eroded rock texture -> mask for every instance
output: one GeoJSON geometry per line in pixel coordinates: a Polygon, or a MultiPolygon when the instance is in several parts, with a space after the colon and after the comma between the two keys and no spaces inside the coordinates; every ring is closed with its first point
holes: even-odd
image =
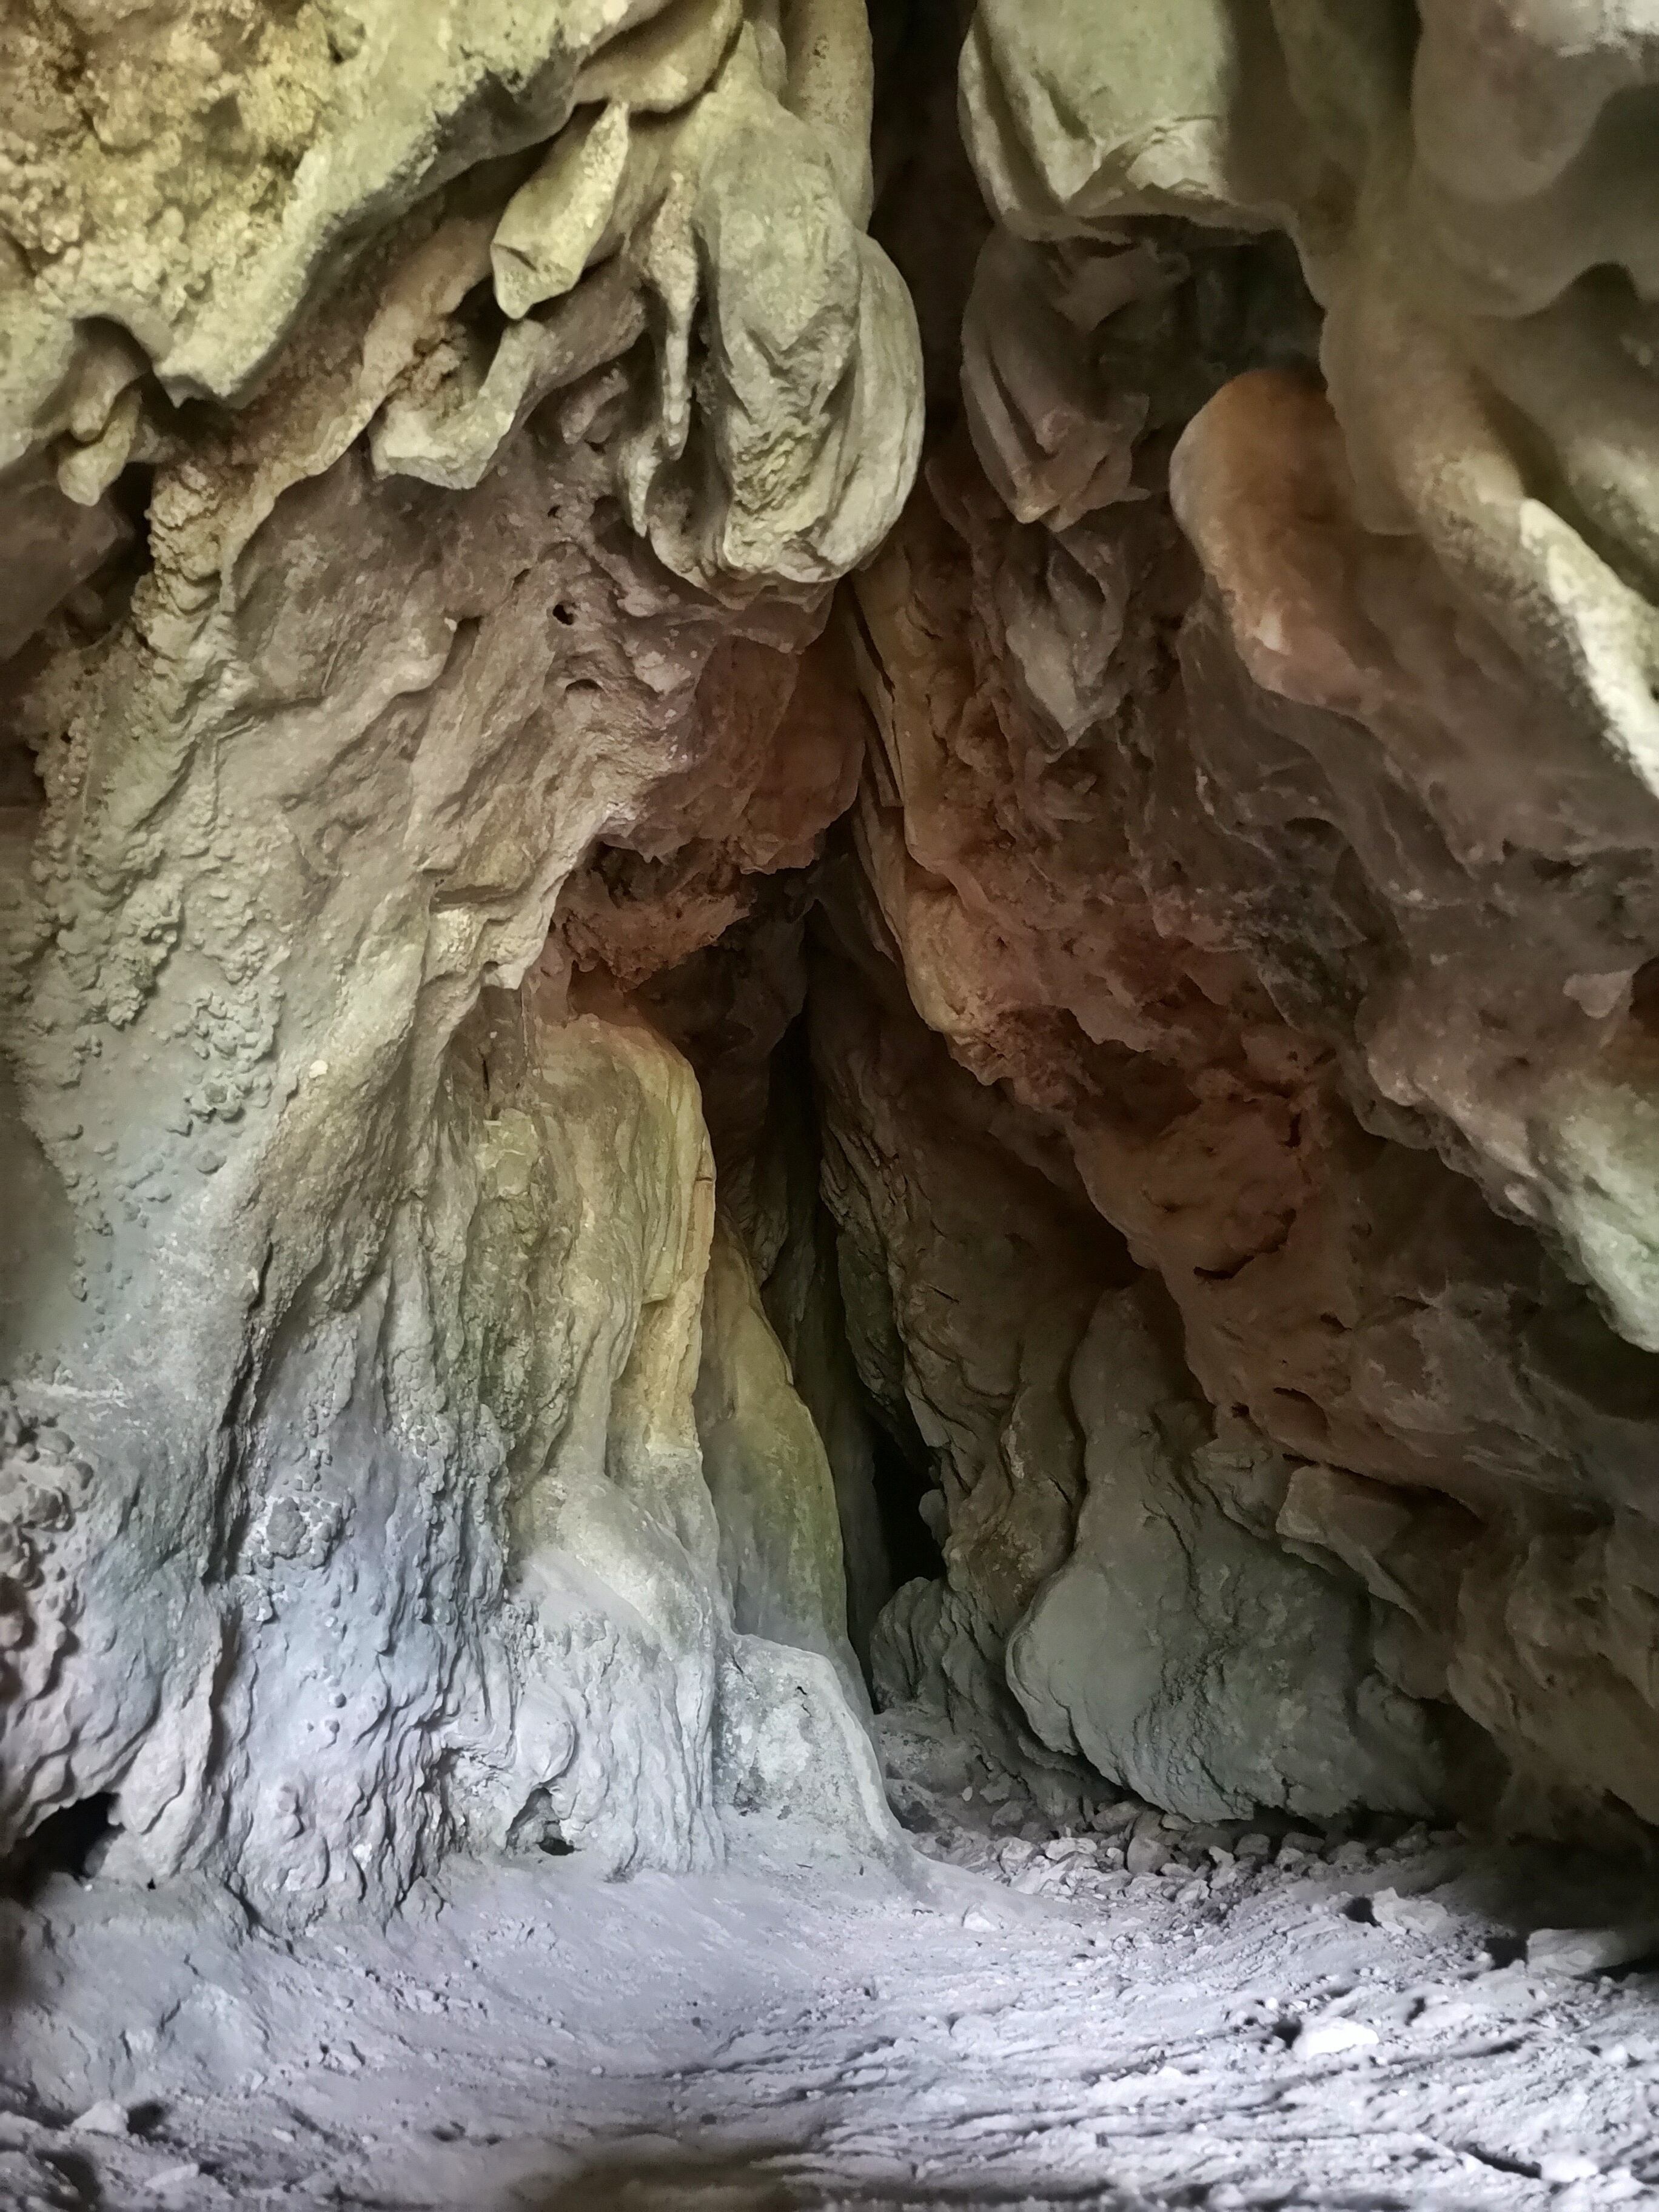
{"type": "MultiPolygon", "coordinates": [[[[1658,1803],[1650,1167],[1654,716],[1648,142],[1651,44],[1613,16],[1445,7],[1367,15],[1190,6],[1169,15],[985,0],[963,54],[964,127],[997,226],[981,258],[963,329],[965,423],[857,596],[880,747],[858,809],[861,863],[912,1000],[961,1061],[1059,1134],[1091,1200],[1175,1302],[1190,1370],[1217,1413],[1208,1443],[1174,1382],[1129,1352],[1103,1399],[1099,1346],[1055,1393],[1082,1439],[1089,1488],[1070,1563],[1020,1619],[1005,1668],[1040,1735],[1188,1810],[1281,1790],[1443,1796],[1433,1745],[1472,1717],[1511,1765],[1516,1818],[1613,1801],[1651,1818],[1658,1803]],[[1253,1670],[1270,1614],[1308,1626],[1346,1584],[1348,1626],[1316,1639],[1330,1678],[1291,1705],[1253,1670]]],[[[974,1558],[971,1506],[951,1498],[951,1605],[999,1616],[1000,1580],[974,1558]]],[[[861,1253],[903,1253],[904,1199],[850,1231],[861,1253]]],[[[1003,1344],[1030,1309],[1011,1275],[1003,1344]]]]}
{"type": "Polygon", "coordinates": [[[1093,1775],[1193,1819],[1479,1810],[1526,1826],[1659,1817],[1656,886],[1652,40],[1595,8],[1106,6],[1098,0],[920,0],[874,11],[849,0],[489,0],[112,8],[41,0],[0,26],[0,690],[5,700],[5,1168],[3,1849],[67,1804],[112,1797],[112,1874],[210,1868],[259,1898],[392,1897],[447,1847],[578,1844],[615,1866],[708,1858],[732,1813],[797,1814],[839,1845],[893,1849],[864,1722],[866,1686],[1054,1790],[1093,1775]]]}
{"type": "Polygon", "coordinates": [[[7,1840],[77,1799],[114,1794],[112,1875],[210,1867],[264,1898],[391,1897],[447,1845],[565,1840],[626,1863],[688,1864],[718,1849],[720,1807],[815,1790],[863,1831],[883,1820],[870,1750],[844,1705],[844,1606],[828,1470],[736,1259],[717,1266],[704,1329],[714,1174],[698,1086],[684,1058],[612,988],[572,1000],[570,951],[546,945],[554,906],[600,847],[647,852],[661,822],[702,820],[726,878],[805,860],[850,776],[780,733],[830,580],[878,543],[907,491],[921,426],[915,319],[892,268],[866,239],[869,52],[860,7],[696,0],[278,9],[185,0],[156,9],[14,9],[2,30],[0,503],[8,517],[8,1173],[7,1840]],[[793,1448],[789,1533],[756,1547],[750,1483],[783,1436],[793,1448]],[[701,1345],[718,1460],[706,1480],[696,1422],[701,1345]]]}

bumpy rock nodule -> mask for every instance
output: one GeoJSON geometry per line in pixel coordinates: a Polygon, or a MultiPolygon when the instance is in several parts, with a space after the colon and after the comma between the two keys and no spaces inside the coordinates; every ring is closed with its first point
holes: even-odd
{"type": "MultiPolygon", "coordinates": [[[[924,370],[905,281],[869,235],[872,78],[864,9],[834,0],[21,15],[0,31],[0,696],[4,696],[3,1848],[60,1807],[110,1795],[112,1875],[208,1868],[262,1897],[394,1896],[446,1849],[574,1842],[618,1867],[715,1854],[726,1814],[789,1812],[890,1850],[853,1641],[883,1700],[976,1739],[1041,1788],[1084,1771],[1193,1819],[1494,1796],[1525,1825],[1659,1815],[1651,156],[1636,124],[1659,63],[1622,28],[1451,6],[1364,31],[1188,0],[1155,33],[1078,0],[982,0],[962,55],[962,118],[990,233],[961,303],[962,409],[939,368],[979,219],[959,206],[960,155],[907,154],[895,190],[932,178],[953,239],[907,270],[925,307],[932,450],[920,483],[924,370]],[[943,1553],[899,1589],[894,1484],[943,1553]]],[[[874,210],[900,262],[928,252],[890,201],[874,210]]]]}

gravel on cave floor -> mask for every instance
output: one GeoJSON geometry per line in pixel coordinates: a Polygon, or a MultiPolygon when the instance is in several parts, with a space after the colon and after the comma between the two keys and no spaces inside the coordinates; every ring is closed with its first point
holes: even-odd
{"type": "Polygon", "coordinates": [[[602,1881],[575,1856],[449,1869],[388,1929],[333,1922],[287,1943],[244,1932],[202,1892],[137,1893],[56,1876],[33,1906],[0,1906],[0,2205],[173,2208],[330,2204],[518,2212],[858,2207],[1557,2208],[1659,2203],[1659,1976],[1638,1965],[1575,1979],[1527,1966],[1522,1941],[1532,1928],[1632,1919],[1640,1887],[1541,1852],[1412,1851],[1248,1869],[1222,1889],[1153,1875],[1087,1899],[1030,1895],[955,1867],[921,1863],[908,1881],[875,1867],[816,1863],[770,1828],[720,1874],[602,1881]]]}

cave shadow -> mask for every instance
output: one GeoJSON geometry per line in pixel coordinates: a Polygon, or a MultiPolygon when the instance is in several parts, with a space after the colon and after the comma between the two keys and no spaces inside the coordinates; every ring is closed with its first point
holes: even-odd
{"type": "Polygon", "coordinates": [[[15,1899],[0,1893],[0,2114],[18,2115],[36,2122],[48,2118],[24,2077],[14,2071],[15,2039],[7,2023],[39,2002],[45,1993],[28,1954],[28,1932],[25,1909],[15,1899]]]}
{"type": "Polygon", "coordinates": [[[1520,1841],[1476,1849],[1449,1879],[1431,1891],[1437,1899],[1463,1917],[1487,1926],[1486,1948],[1499,1966],[1512,1963],[1524,1955],[1526,1938],[1541,1927],[1587,1928],[1638,1922],[1659,1923],[1659,1877],[1650,1857],[1520,1841]]]}
{"type": "Polygon", "coordinates": [[[808,2176],[787,2171],[803,2154],[775,2142],[730,2145],[704,2152],[678,2144],[598,2153],[577,2172],[546,2180],[519,2183],[514,2199],[526,2212],[1170,2212],[1205,2203],[1208,2184],[1139,2191],[1098,2179],[1069,2187],[1011,2179],[933,2185],[921,2179],[885,2180],[838,2176],[821,2170],[808,2176]]]}
{"type": "MultiPolygon", "coordinates": [[[[114,1796],[104,1792],[58,1808],[44,1819],[27,1838],[0,1862],[0,2019],[28,2005],[39,1993],[28,1956],[32,1919],[56,1881],[67,1877],[80,1884],[90,1879],[118,1828],[112,1817],[114,1796]]],[[[5,2094],[5,2076],[0,2073],[0,2097],[5,2094]]]]}
{"type": "MultiPolygon", "coordinates": [[[[27,2004],[31,1992],[31,1978],[24,1947],[24,1929],[21,1915],[0,1897],[0,2022],[11,2011],[27,2004]]],[[[0,2094],[3,2094],[3,2076],[0,2075],[0,2094]]],[[[3,2051],[3,2042],[0,2040],[0,2051],[3,2051]]]]}

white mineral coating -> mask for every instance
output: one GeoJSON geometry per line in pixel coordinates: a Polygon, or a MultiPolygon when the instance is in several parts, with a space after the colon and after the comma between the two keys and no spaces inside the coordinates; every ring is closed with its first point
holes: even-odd
{"type": "Polygon", "coordinates": [[[821,1654],[834,1665],[854,1703],[868,1705],[864,1684],[847,1636],[845,1580],[834,1480],[823,1442],[793,1383],[789,1364],[763,1307],[752,1267],[736,1233],[717,1219],[705,1280],[701,1366],[694,1400],[703,1474],[719,1522],[720,1573],[738,1631],[821,1654]]]}
{"type": "Polygon", "coordinates": [[[1343,2017],[1314,2019],[1304,2023],[1296,2034],[1292,2049],[1297,2058],[1316,2058],[1349,2054],[1375,2047],[1380,2039],[1376,2030],[1367,2024],[1343,2017]]]}

